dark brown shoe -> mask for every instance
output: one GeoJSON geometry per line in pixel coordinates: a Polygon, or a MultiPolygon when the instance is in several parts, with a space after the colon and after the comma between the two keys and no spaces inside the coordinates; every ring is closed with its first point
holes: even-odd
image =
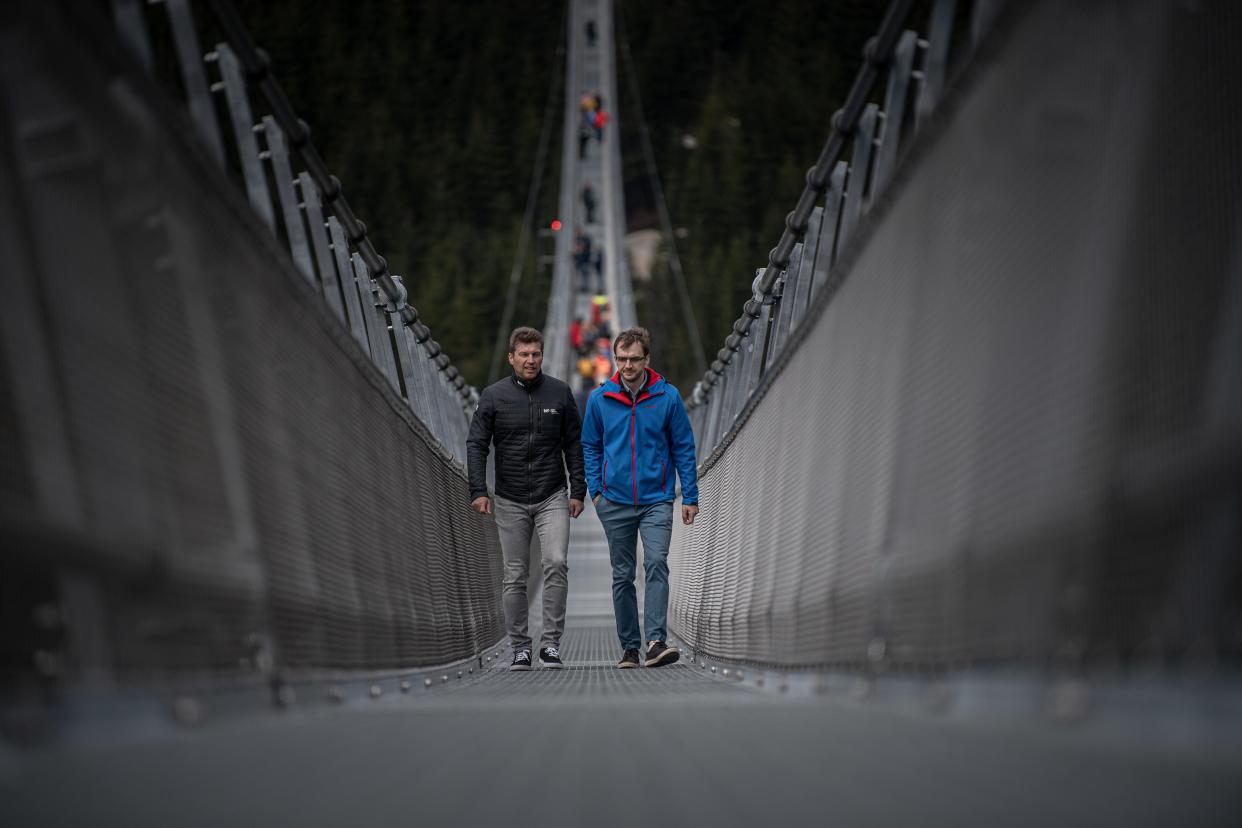
{"type": "Polygon", "coordinates": [[[674,663],[679,659],[680,653],[675,647],[670,647],[662,641],[649,642],[644,663],[646,667],[657,667],[674,663]]]}

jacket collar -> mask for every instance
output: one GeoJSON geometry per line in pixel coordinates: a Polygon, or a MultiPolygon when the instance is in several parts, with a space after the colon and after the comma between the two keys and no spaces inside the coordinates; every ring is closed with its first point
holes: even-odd
{"type": "Polygon", "coordinates": [[[529,383],[519,378],[515,371],[511,367],[511,381],[519,387],[525,389],[534,389],[539,387],[543,383],[544,375],[542,371],[532,380],[529,383]]]}
{"type": "MultiPolygon", "coordinates": [[[[613,376],[602,385],[604,396],[619,400],[627,405],[633,405],[634,401],[625,387],[619,371],[616,371],[613,376]]],[[[641,401],[664,392],[665,383],[662,376],[650,368],[646,368],[647,375],[646,382],[637,401],[641,401]]]]}

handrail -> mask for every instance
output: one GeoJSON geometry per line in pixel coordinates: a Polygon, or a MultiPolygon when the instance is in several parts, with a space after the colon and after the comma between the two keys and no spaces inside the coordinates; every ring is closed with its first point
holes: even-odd
{"type": "MultiPolygon", "coordinates": [[[[295,265],[314,283],[317,266],[328,305],[347,326],[381,372],[450,453],[462,458],[467,420],[478,395],[432,337],[432,331],[409,300],[405,285],[389,268],[344,194],[340,180],[331,173],[311,138],[310,126],[300,118],[271,70],[269,55],[258,46],[231,0],[205,0],[209,13],[224,42],[204,54],[188,0],[163,0],[173,33],[190,113],[214,160],[223,167],[224,155],[211,92],[224,91],[227,96],[233,136],[252,205],[271,231],[276,232],[274,200],[283,219],[295,265]],[[249,88],[257,89],[271,114],[258,119],[250,114],[249,88]],[[207,88],[202,64],[219,62],[222,81],[207,88]],[[259,159],[270,159],[276,187],[271,192],[259,159]],[[268,151],[259,153],[249,133],[267,133],[268,151]],[[294,152],[305,170],[295,175],[288,164],[294,152]],[[293,188],[300,186],[303,194],[300,205],[293,188]],[[302,216],[311,230],[309,240],[302,226],[302,216]],[[371,282],[369,290],[361,282],[367,276],[371,282]],[[325,223],[325,208],[331,208],[325,223]]],[[[154,69],[142,6],[137,0],[113,0],[114,16],[122,40],[149,74],[154,69]]]]}
{"type": "MultiPolygon", "coordinates": [[[[332,205],[346,232],[348,240],[357,248],[366,265],[370,275],[384,291],[390,304],[395,307],[405,325],[411,328],[419,343],[429,343],[428,350],[433,358],[439,351],[439,345],[430,339],[431,330],[421,319],[416,308],[408,303],[406,291],[395,282],[388,269],[386,260],[378,253],[369,237],[365,223],[357,218],[345,197],[339,179],[330,173],[310,138],[310,129],[306,122],[298,117],[279,83],[270,72],[270,58],[255,42],[230,0],[208,0],[230,43],[237,52],[250,83],[259,86],[272,109],[274,117],[285,132],[291,147],[298,151],[326,201],[332,205]]],[[[447,374],[450,363],[444,369],[451,384],[466,403],[472,403],[475,389],[469,388],[454,368],[451,376],[447,374]]]]}
{"type": "MultiPolygon", "coordinates": [[[[889,63],[914,0],[892,0],[877,35],[869,40],[863,50],[865,61],[856,77],[845,104],[832,115],[830,135],[816,163],[807,173],[805,187],[795,207],[786,217],[785,228],[777,245],[769,252],[768,263],[758,277],[755,289],[756,295],[770,296],[780,274],[788,264],[794,246],[805,237],[811,214],[816,202],[826,191],[830,174],[845,148],[847,139],[853,135],[882,68],[889,63]]],[[[752,298],[744,304],[743,314],[737,319],[712,365],[699,381],[704,392],[716,383],[724,366],[731,360],[754,321],[759,317],[759,302],[752,298]]],[[[691,406],[702,403],[692,400],[691,406]]]]}
{"type": "Polygon", "coordinates": [[[689,393],[686,407],[696,430],[700,462],[708,462],[726,446],[780,355],[803,337],[797,335],[815,301],[835,279],[835,266],[853,238],[861,217],[891,183],[900,149],[917,134],[943,95],[951,41],[960,50],[971,51],[994,24],[1003,0],[973,0],[970,9],[971,24],[968,39],[963,39],[957,0],[931,0],[926,37],[906,26],[915,5],[914,0],[892,0],[875,35],[868,40],[862,52],[864,59],[842,107],[832,114],[830,133],[814,166],[807,171],[805,188],[787,217],[781,237],[753,278],[752,293],[708,368],[689,393]],[[887,90],[876,93],[877,81],[887,76],[887,90]],[[848,145],[853,146],[848,161],[842,159],[848,145]]]}

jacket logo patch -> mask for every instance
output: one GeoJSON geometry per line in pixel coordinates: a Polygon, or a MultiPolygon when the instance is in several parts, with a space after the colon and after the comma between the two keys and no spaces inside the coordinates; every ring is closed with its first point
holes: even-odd
{"type": "Polygon", "coordinates": [[[557,414],[559,413],[556,409],[552,408],[547,408],[543,409],[543,414],[557,414]]]}

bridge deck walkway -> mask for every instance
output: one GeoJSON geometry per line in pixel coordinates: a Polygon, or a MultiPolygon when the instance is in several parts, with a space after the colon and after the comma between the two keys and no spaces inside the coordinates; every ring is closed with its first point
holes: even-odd
{"type": "Polygon", "coordinates": [[[712,825],[822,824],[875,825],[1211,825],[1238,809],[1236,788],[1218,764],[1178,755],[1160,759],[1077,728],[1053,728],[1032,719],[931,716],[841,696],[790,697],[723,680],[687,661],[659,669],[616,670],[618,647],[611,619],[607,549],[590,505],[572,529],[570,613],[563,645],[567,669],[509,673],[506,654],[465,679],[407,695],[209,722],[196,729],[171,728],[96,745],[49,747],[10,764],[0,755],[0,796],[15,825],[122,824],[137,826],[468,824],[473,825],[712,825]]]}

